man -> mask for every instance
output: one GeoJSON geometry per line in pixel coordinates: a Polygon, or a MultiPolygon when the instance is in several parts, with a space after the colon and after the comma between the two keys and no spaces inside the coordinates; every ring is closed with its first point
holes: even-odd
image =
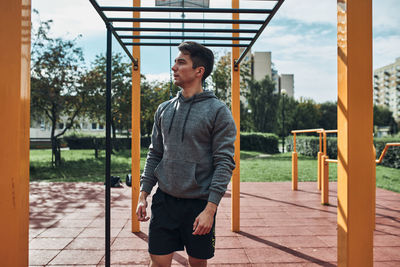
{"type": "Polygon", "coordinates": [[[139,200],[137,210],[138,221],[147,221],[147,197],[151,192],[152,188],[158,183],[158,188],[152,200],[150,225],[149,230],[149,250],[151,261],[150,266],[170,266],[174,251],[186,249],[190,266],[207,266],[207,259],[214,257],[215,241],[215,216],[218,204],[225,192],[235,166],[233,158],[236,133],[236,128],[230,111],[212,92],[203,90],[202,83],[211,73],[214,62],[214,56],[211,50],[195,42],[184,42],[178,46],[179,53],[172,68],[174,75],[174,83],[182,88],[175,98],[161,104],[155,113],[151,144],[142,176],[139,200]]]}

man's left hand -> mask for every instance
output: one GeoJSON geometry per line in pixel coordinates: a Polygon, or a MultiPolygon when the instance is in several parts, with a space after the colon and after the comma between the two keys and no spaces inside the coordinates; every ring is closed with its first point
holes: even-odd
{"type": "Polygon", "coordinates": [[[217,206],[217,205],[209,201],[206,207],[196,218],[193,225],[193,235],[204,235],[209,233],[212,228],[214,221],[214,216],[216,212],[217,206]]]}

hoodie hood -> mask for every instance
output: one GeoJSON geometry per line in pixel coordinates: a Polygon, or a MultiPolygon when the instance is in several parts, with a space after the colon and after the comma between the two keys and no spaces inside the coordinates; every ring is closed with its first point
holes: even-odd
{"type": "Polygon", "coordinates": [[[196,94],[189,98],[185,98],[182,93],[182,90],[177,93],[177,94],[176,98],[172,100],[172,102],[174,109],[171,121],[169,127],[168,134],[170,134],[173,123],[178,105],[178,101],[182,104],[189,104],[189,107],[187,112],[185,118],[182,128],[181,138],[181,142],[183,142],[184,138],[186,123],[189,117],[190,112],[194,103],[201,102],[208,99],[213,98],[217,98],[213,92],[212,91],[204,90],[203,92],[196,94]]]}
{"type": "Polygon", "coordinates": [[[206,90],[203,91],[203,92],[193,95],[192,97],[186,98],[185,98],[182,93],[184,91],[182,90],[178,92],[176,96],[179,101],[188,102],[198,102],[203,101],[210,98],[217,98],[214,93],[214,92],[206,90]]]}

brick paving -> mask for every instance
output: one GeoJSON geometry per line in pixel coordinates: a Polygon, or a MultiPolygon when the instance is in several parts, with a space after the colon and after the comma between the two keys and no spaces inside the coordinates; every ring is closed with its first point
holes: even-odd
{"type": "MultiPolygon", "coordinates": [[[[230,231],[230,216],[231,210],[229,189],[222,200],[218,211],[216,230],[217,240],[215,257],[208,262],[210,266],[336,266],[337,251],[336,228],[336,183],[330,183],[330,206],[320,205],[320,195],[315,183],[307,182],[299,183],[299,191],[293,193],[290,182],[274,182],[272,183],[241,183],[241,230],[238,234],[230,231]]],[[[30,266],[104,266],[104,186],[100,183],[42,183],[32,182],[30,194],[30,229],[29,236],[30,266]]],[[[111,258],[112,266],[147,266],[149,261],[147,250],[148,223],[142,224],[140,233],[131,233],[131,192],[129,187],[112,188],[112,235],[111,258]]],[[[400,194],[377,188],[376,230],[374,237],[374,266],[400,266],[400,194]]],[[[173,257],[173,266],[186,266],[186,253],[180,252],[173,257]]]]}

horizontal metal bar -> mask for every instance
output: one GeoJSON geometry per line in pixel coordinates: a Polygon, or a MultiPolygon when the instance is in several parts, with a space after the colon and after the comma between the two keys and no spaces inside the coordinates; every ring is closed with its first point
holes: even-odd
{"type": "Polygon", "coordinates": [[[155,23],[195,23],[206,24],[210,23],[215,24],[250,24],[254,25],[259,24],[263,24],[265,20],[240,20],[218,19],[196,19],[166,18],[119,18],[116,17],[112,18],[108,18],[108,21],[113,22],[145,22],[150,23],[148,22],[155,23]]]}
{"type": "Polygon", "coordinates": [[[144,31],[165,32],[204,32],[225,33],[256,33],[259,31],[255,29],[212,29],[192,28],[149,28],[121,27],[115,27],[114,30],[119,31],[144,31]]]}
{"type": "Polygon", "coordinates": [[[338,163],[338,160],[336,159],[327,159],[324,161],[331,163],[338,163]]]}
{"type": "Polygon", "coordinates": [[[291,133],[310,133],[315,132],[317,133],[325,130],[321,128],[316,128],[318,129],[312,129],[296,130],[292,130],[291,133]]]}
{"type": "Polygon", "coordinates": [[[259,30],[254,37],[254,38],[249,46],[243,51],[238,60],[237,59],[234,63],[235,66],[239,65],[241,61],[245,58],[246,54],[250,51],[252,47],[259,37],[263,31],[267,26],[282,4],[283,4],[284,0],[279,0],[275,5],[273,9],[271,14],[269,14],[262,26],[261,26],[259,30]]]}
{"type": "Polygon", "coordinates": [[[126,53],[133,63],[135,67],[138,66],[138,60],[135,58],[133,56],[126,47],[123,43],[116,31],[115,29],[109,21],[107,21],[107,18],[100,8],[96,0],[89,0],[95,9],[103,20],[107,28],[109,28],[114,36],[117,40],[125,52],[126,53]]]}
{"type": "Polygon", "coordinates": [[[191,8],[169,7],[121,7],[109,6],[105,6],[100,9],[104,11],[119,11],[142,12],[176,12],[183,13],[181,12],[190,13],[240,13],[261,14],[270,13],[273,11],[270,9],[241,9],[219,8],[191,8]]]}
{"type": "MultiPolygon", "coordinates": [[[[184,39],[205,40],[227,40],[246,41],[250,41],[254,38],[248,37],[231,37],[211,36],[184,36],[184,39]]],[[[159,36],[133,35],[120,35],[118,36],[122,39],[160,39],[158,40],[167,39],[182,39],[182,36],[172,36],[164,35],[166,36],[157,35],[159,36]]]]}
{"type": "MultiPolygon", "coordinates": [[[[123,44],[129,46],[178,46],[181,44],[179,43],[152,43],[134,42],[127,42],[123,44]]],[[[246,47],[249,45],[247,44],[236,44],[228,43],[224,44],[214,43],[205,43],[201,45],[212,47],[246,47]]],[[[180,38],[182,39],[186,39],[186,37],[184,36],[180,38]]]]}

